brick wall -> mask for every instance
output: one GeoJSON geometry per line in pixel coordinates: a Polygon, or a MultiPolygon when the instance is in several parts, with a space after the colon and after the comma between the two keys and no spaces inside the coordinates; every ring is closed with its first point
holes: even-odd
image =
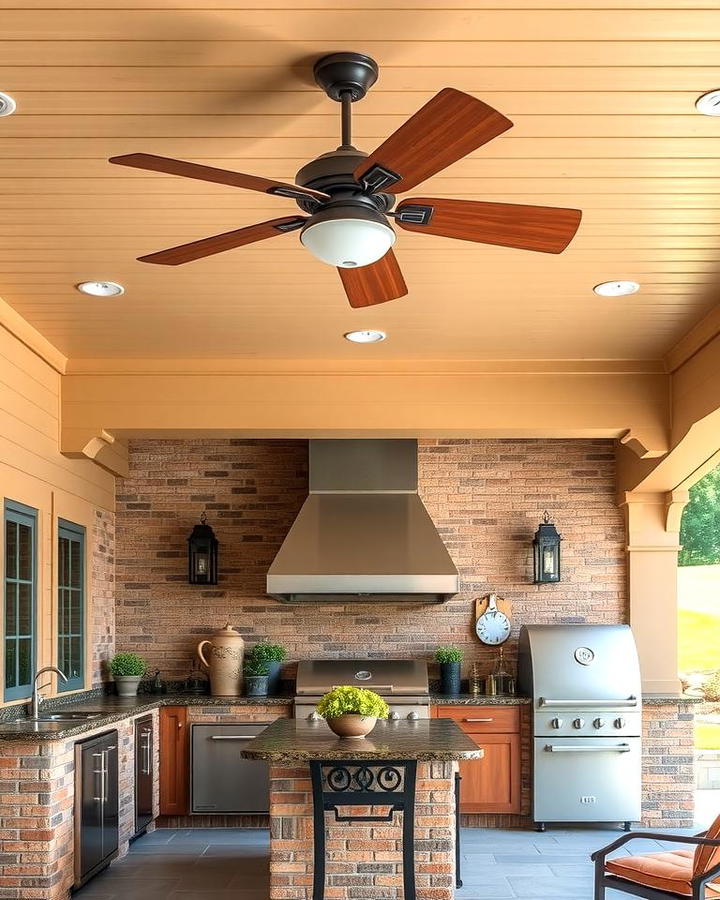
{"type": "Polygon", "coordinates": [[[92,656],[91,687],[98,687],[108,676],[104,666],[114,653],[115,636],[114,529],[114,513],[97,509],[95,513],[92,537],[92,553],[91,566],[92,594],[90,638],[92,656]]]}
{"type": "MultiPolygon", "coordinates": [[[[76,737],[61,741],[0,741],[0,778],[3,815],[0,825],[0,897],[4,900],[67,900],[74,879],[73,818],[75,787],[74,758],[76,737]]],[[[119,856],[125,855],[134,829],[134,727],[136,716],[84,734],[83,740],[115,728],[118,733],[119,817],[119,856]]],[[[155,736],[155,756],[153,771],[158,771],[157,709],[152,712],[155,736]]],[[[157,814],[157,776],[154,805],[157,814]]]]}
{"type": "Polygon", "coordinates": [[[463,592],[444,606],[395,606],[354,603],[304,607],[287,607],[265,597],[265,573],[307,493],[307,445],[305,441],[173,440],[130,442],[130,477],[118,483],[116,521],[116,640],[118,649],[136,649],[167,677],[186,677],[198,641],[229,620],[252,642],[266,636],[286,644],[291,661],[306,657],[335,657],[348,654],[383,656],[429,656],[439,643],[454,642],[466,648],[466,670],[475,659],[489,670],[494,652],[480,645],[472,633],[474,598],[494,588],[514,603],[514,635],[508,649],[512,655],[519,625],[525,622],[618,622],[626,619],[626,571],[622,517],[614,502],[614,451],[609,440],[422,440],[419,449],[420,492],[462,575],[463,592]],[[209,589],[187,585],[186,538],[204,509],[220,541],[220,585],[209,589]],[[550,509],[563,536],[563,581],[554,587],[531,584],[531,540],[544,508],[550,509]]]}
{"type": "MultiPolygon", "coordinates": [[[[325,815],[326,864],[325,893],[326,900],[394,900],[402,897],[402,813],[395,812],[390,822],[338,822],[329,810],[325,815]]],[[[309,768],[305,763],[294,767],[278,764],[270,768],[271,790],[270,900],[311,900],[313,879],[313,805],[309,768]]],[[[458,764],[450,762],[422,762],[418,764],[414,827],[415,873],[418,900],[450,900],[454,896],[455,864],[454,774],[458,764]]],[[[383,812],[381,804],[371,809],[360,806],[342,808],[342,814],[377,815],[383,812]]]]}
{"type": "Polygon", "coordinates": [[[662,705],[645,706],[643,710],[643,825],[668,829],[693,826],[694,804],[694,706],[682,703],[670,702],[662,705]]]}

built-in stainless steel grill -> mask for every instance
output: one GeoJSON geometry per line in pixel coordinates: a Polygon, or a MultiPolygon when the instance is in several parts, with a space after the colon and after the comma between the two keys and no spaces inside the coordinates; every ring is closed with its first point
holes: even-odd
{"type": "Polygon", "coordinates": [[[626,828],[641,816],[641,687],[638,657],[632,632],[627,625],[545,625],[523,627],[519,637],[518,682],[521,690],[533,699],[533,745],[534,795],[533,816],[540,831],[547,822],[623,822],[626,828]]]}
{"type": "Polygon", "coordinates": [[[430,718],[428,673],[426,661],[402,660],[335,659],[302,661],[298,664],[295,703],[295,718],[316,718],[315,707],[322,696],[337,686],[351,685],[370,689],[383,696],[390,707],[390,719],[405,719],[430,718]]]}

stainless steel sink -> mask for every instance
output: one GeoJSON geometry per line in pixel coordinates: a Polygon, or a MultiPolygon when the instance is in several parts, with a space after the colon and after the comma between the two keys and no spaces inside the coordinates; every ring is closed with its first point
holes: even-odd
{"type": "Polygon", "coordinates": [[[68,711],[68,712],[49,713],[41,714],[37,717],[28,719],[28,721],[39,722],[67,722],[91,720],[101,717],[103,713],[97,712],[68,711]]]}

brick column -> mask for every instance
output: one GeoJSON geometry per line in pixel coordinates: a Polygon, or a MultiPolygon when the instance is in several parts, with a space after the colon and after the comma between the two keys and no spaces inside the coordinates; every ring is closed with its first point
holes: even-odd
{"type": "MultiPolygon", "coordinates": [[[[402,898],[402,852],[401,813],[395,813],[392,823],[335,823],[333,812],[325,814],[326,844],[326,900],[354,900],[365,897],[369,900],[393,900],[402,898]]],[[[271,785],[270,808],[271,830],[270,861],[271,882],[270,900],[312,900],[313,860],[313,808],[309,766],[272,765],[270,772],[271,785]]],[[[455,838],[454,775],[458,764],[447,762],[418,763],[415,820],[415,847],[417,900],[450,900],[454,896],[455,862],[454,854],[455,838]]],[[[356,814],[367,810],[353,807],[348,809],[356,814]]]]}

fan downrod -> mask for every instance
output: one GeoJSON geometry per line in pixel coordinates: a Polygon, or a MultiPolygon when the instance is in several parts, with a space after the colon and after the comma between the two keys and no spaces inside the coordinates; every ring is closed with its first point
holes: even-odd
{"type": "Polygon", "coordinates": [[[377,80],[379,71],[378,65],[371,57],[355,52],[338,52],[319,58],[313,68],[314,78],[319,87],[334,101],[341,102],[344,94],[349,94],[352,102],[363,99],[369,89],[377,80]]]}

